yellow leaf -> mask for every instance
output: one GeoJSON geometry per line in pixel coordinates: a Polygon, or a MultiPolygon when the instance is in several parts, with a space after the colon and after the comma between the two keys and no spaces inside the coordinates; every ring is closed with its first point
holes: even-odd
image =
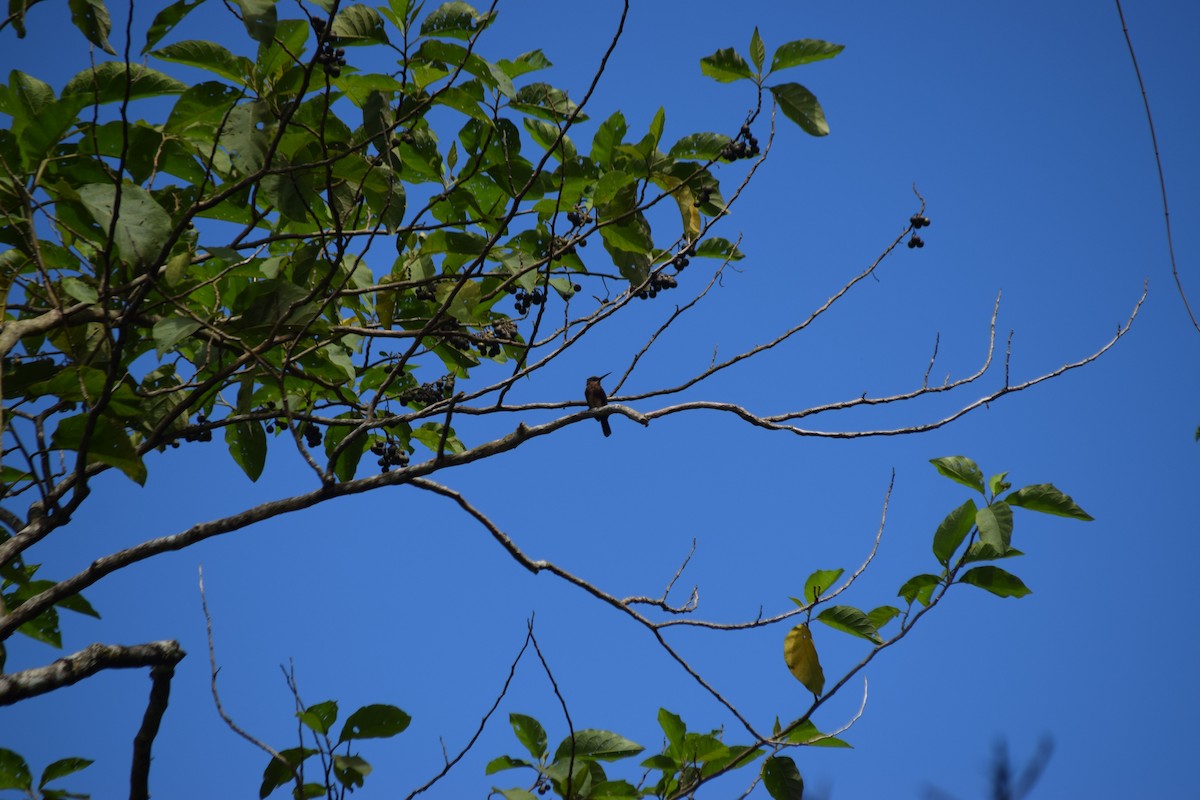
{"type": "Polygon", "coordinates": [[[817,697],[822,693],[825,679],[812,639],[808,625],[803,623],[794,627],[785,638],[784,655],[788,668],[797,679],[817,697]]]}

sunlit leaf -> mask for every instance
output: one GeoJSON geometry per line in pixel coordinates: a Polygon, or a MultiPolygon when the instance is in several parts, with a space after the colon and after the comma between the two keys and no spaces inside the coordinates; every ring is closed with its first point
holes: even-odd
{"type": "Polygon", "coordinates": [[[725,48],[701,59],[701,70],[703,74],[721,82],[729,82],[741,79],[753,79],[753,74],[749,66],[742,57],[731,48],[725,48]]]}
{"type": "Polygon", "coordinates": [[[810,692],[819,697],[823,691],[825,679],[810,632],[808,625],[803,623],[794,627],[785,637],[784,650],[785,661],[790,671],[810,692]]]}
{"type": "Polygon", "coordinates": [[[951,558],[975,523],[977,510],[973,500],[969,499],[951,512],[938,526],[933,539],[933,552],[936,558],[944,565],[948,565],[951,558]]]}
{"type": "Polygon", "coordinates": [[[807,133],[814,136],[826,136],[829,132],[829,127],[822,108],[814,95],[805,87],[795,83],[787,83],[769,87],[783,114],[802,128],[807,133]]]}
{"type": "Polygon", "coordinates": [[[930,461],[941,474],[955,481],[978,491],[984,493],[983,475],[977,464],[972,460],[964,456],[939,457],[930,461]]]}
{"type": "Polygon", "coordinates": [[[509,717],[511,725],[518,739],[535,759],[541,759],[547,753],[547,737],[544,729],[536,719],[522,714],[510,713],[509,717]]]}
{"type": "Polygon", "coordinates": [[[840,45],[816,39],[803,39],[786,43],[778,48],[772,58],[771,72],[834,57],[844,49],[844,45],[840,45]]]}
{"type": "Polygon", "coordinates": [[[880,643],[881,639],[875,626],[864,612],[854,607],[842,605],[835,605],[824,609],[818,616],[818,620],[833,628],[867,640],[873,643],[880,643]]]}
{"type": "Polygon", "coordinates": [[[1074,502],[1072,498],[1059,490],[1051,483],[1026,486],[1003,498],[1009,505],[1021,507],[1030,510],[1086,521],[1093,521],[1092,517],[1074,502]]]}
{"type": "Polygon", "coordinates": [[[998,567],[987,565],[972,568],[962,575],[958,582],[976,586],[1001,597],[1022,597],[1031,593],[1030,589],[1017,577],[998,567]]]}

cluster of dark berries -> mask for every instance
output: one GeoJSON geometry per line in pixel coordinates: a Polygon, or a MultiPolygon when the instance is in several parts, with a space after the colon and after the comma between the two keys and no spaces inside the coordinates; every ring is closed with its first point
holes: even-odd
{"type": "Polygon", "coordinates": [[[584,208],[577,206],[571,211],[567,212],[567,219],[571,226],[577,228],[590,221],[590,216],[584,208]]]}
{"type": "Polygon", "coordinates": [[[436,293],[432,285],[425,284],[421,286],[416,287],[413,292],[414,296],[417,300],[428,301],[432,301],[436,299],[436,293]]]}
{"type": "Polygon", "coordinates": [[[639,299],[655,298],[659,291],[664,291],[678,287],[677,281],[675,277],[661,272],[654,272],[650,277],[648,286],[634,293],[634,296],[639,299]]]}
{"type": "Polygon", "coordinates": [[[758,141],[752,134],[748,122],[741,127],[737,137],[725,144],[720,153],[721,158],[731,161],[746,158],[756,157],[761,152],[758,141]]]}
{"type": "Polygon", "coordinates": [[[531,305],[541,305],[545,302],[546,296],[544,289],[536,288],[530,292],[523,289],[518,289],[515,294],[515,303],[517,313],[523,315],[527,313],[531,305]]]}
{"type": "MultiPolygon", "coordinates": [[[[197,441],[206,442],[212,440],[212,433],[211,428],[197,431],[190,431],[184,434],[184,440],[190,442],[197,441]]],[[[207,417],[203,412],[196,415],[196,423],[203,426],[207,421],[207,417]]],[[[178,446],[174,442],[172,446],[178,446]]]]}
{"type": "Polygon", "coordinates": [[[575,243],[569,243],[568,239],[556,236],[551,239],[550,248],[553,261],[559,261],[564,255],[574,255],[576,252],[576,245],[583,247],[587,245],[586,239],[580,239],[575,243]]]}
{"type": "Polygon", "coordinates": [[[701,187],[695,191],[695,198],[693,202],[693,207],[698,208],[702,205],[708,203],[711,196],[711,189],[707,187],[701,187]]]}
{"type": "Polygon", "coordinates": [[[493,358],[498,356],[500,352],[500,344],[496,339],[495,334],[490,330],[484,330],[480,335],[481,341],[477,342],[477,347],[480,354],[485,357],[493,358]]]}
{"type": "Polygon", "coordinates": [[[440,401],[446,397],[453,391],[454,379],[452,375],[446,375],[436,381],[424,384],[401,392],[399,396],[400,401],[406,403],[417,403],[428,405],[440,401]]]}
{"type": "Polygon", "coordinates": [[[381,467],[381,471],[385,473],[394,466],[403,468],[409,464],[410,458],[408,453],[403,450],[396,444],[392,442],[377,441],[370,446],[371,452],[378,457],[377,464],[381,467]]]}
{"type": "Polygon", "coordinates": [[[690,257],[694,257],[696,252],[694,243],[689,243],[688,246],[675,255],[669,263],[674,266],[677,272],[680,272],[690,264],[690,257]]]}
{"type": "MultiPolygon", "coordinates": [[[[913,229],[919,229],[930,225],[930,221],[928,217],[918,214],[914,214],[910,219],[910,223],[913,229]]],[[[924,247],[924,242],[922,238],[914,232],[907,244],[908,248],[920,248],[924,247]]]]}
{"type": "MultiPolygon", "coordinates": [[[[336,78],[340,76],[342,67],[346,65],[344,48],[335,47],[336,37],[330,37],[322,43],[316,57],[316,63],[320,64],[328,75],[336,78]]],[[[312,19],[312,25],[319,38],[325,30],[328,22],[322,18],[316,17],[312,19]]]]}
{"type": "Polygon", "coordinates": [[[304,423],[300,430],[301,434],[305,437],[306,445],[310,448],[316,448],[321,444],[323,439],[321,431],[316,425],[309,423],[304,423]]]}

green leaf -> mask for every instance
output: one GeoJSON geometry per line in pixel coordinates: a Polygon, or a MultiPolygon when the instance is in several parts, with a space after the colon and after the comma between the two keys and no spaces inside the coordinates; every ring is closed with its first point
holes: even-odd
{"type": "Polygon", "coordinates": [[[157,14],[147,31],[146,40],[141,52],[144,55],[180,22],[188,13],[201,4],[205,0],[178,0],[157,14]]]}
{"type": "Polygon", "coordinates": [[[824,687],[825,678],[812,639],[808,624],[801,623],[793,628],[785,637],[784,650],[785,662],[793,675],[818,698],[824,687]]]}
{"type": "MultiPolygon", "coordinates": [[[[517,90],[514,98],[509,104],[511,108],[553,122],[564,121],[577,111],[577,105],[570,100],[566,92],[547,83],[532,83],[517,90]]],[[[574,120],[580,122],[587,121],[587,116],[579,113],[574,120]]]]}
{"type": "Polygon", "coordinates": [[[540,800],[537,796],[527,790],[519,788],[512,788],[510,789],[493,789],[493,791],[501,795],[506,800],[540,800]]]}
{"type": "Polygon", "coordinates": [[[822,108],[814,95],[802,85],[794,83],[787,83],[769,87],[782,112],[808,134],[818,137],[828,135],[829,127],[822,108]]]}
{"type": "Polygon", "coordinates": [[[981,541],[990,546],[1000,553],[1006,552],[1010,545],[1013,526],[1013,516],[1011,507],[1002,501],[998,501],[987,507],[978,510],[975,519],[975,523],[979,529],[981,541]]]}
{"type": "MultiPolygon", "coordinates": [[[[122,260],[131,265],[142,266],[155,263],[171,233],[171,220],[167,213],[144,188],[126,182],[121,187],[120,207],[114,232],[116,248],[122,260]]],[[[110,226],[117,194],[114,184],[86,184],[78,189],[79,197],[94,219],[107,231],[110,226]]]]}
{"type": "Polygon", "coordinates": [[[110,15],[102,0],[69,0],[69,6],[73,23],[85,36],[90,42],[111,55],[117,55],[109,42],[108,35],[112,26],[110,15]]]}
{"type": "Polygon", "coordinates": [[[933,552],[935,556],[944,566],[948,566],[949,561],[975,523],[977,511],[974,501],[969,499],[951,512],[938,526],[933,539],[933,552]]]}
{"type": "Polygon", "coordinates": [[[867,640],[877,644],[882,641],[874,625],[865,613],[856,608],[843,605],[835,605],[825,609],[818,615],[817,619],[833,628],[867,640]]]}
{"type": "Polygon", "coordinates": [[[278,22],[275,4],[277,0],[235,0],[241,11],[243,23],[250,37],[256,41],[267,45],[271,44],[275,36],[278,22]]]}
{"type": "Polygon", "coordinates": [[[361,707],[345,721],[338,743],[355,739],[376,738],[388,738],[403,732],[411,722],[411,717],[399,708],[385,704],[374,704],[361,707]]]}
{"type": "MultiPolygon", "coordinates": [[[[364,759],[356,755],[335,754],[332,758],[334,773],[342,785],[351,788],[363,786],[365,777],[373,771],[371,765],[364,759]]],[[[323,790],[321,796],[326,796],[323,790]]]]}
{"type": "Polygon", "coordinates": [[[446,2],[430,13],[423,22],[420,29],[421,35],[468,40],[488,25],[493,17],[486,14],[480,14],[466,2],[446,2]]]}
{"type": "Polygon", "coordinates": [[[221,45],[209,41],[195,40],[185,40],[151,52],[150,55],[165,61],[187,65],[205,70],[229,79],[240,85],[246,85],[253,70],[253,62],[242,56],[236,56],[221,45]]]}
{"type": "Polygon", "coordinates": [[[20,755],[8,749],[0,748],[0,790],[7,789],[22,790],[28,792],[32,787],[32,776],[28,766],[20,755]]]}
{"type": "Polygon", "coordinates": [[[993,496],[997,496],[1011,488],[1011,484],[1005,481],[1008,472],[1003,472],[992,476],[988,480],[988,487],[993,496]]]}
{"type": "Polygon", "coordinates": [[[806,720],[795,727],[788,726],[791,730],[788,734],[786,740],[791,743],[822,747],[851,748],[849,744],[842,739],[824,734],[810,720],[806,720]]]}
{"type": "Polygon", "coordinates": [[[176,102],[165,123],[164,130],[169,133],[179,134],[201,126],[207,132],[214,133],[225,116],[244,93],[237,89],[218,81],[207,81],[190,86],[176,102]]]}
{"type": "Polygon", "coordinates": [[[336,701],[330,700],[315,704],[296,714],[297,718],[306,726],[315,732],[322,735],[328,734],[338,715],[338,707],[336,701]]]}
{"type": "Polygon", "coordinates": [[[962,575],[959,582],[976,586],[1001,597],[1022,597],[1031,593],[1024,583],[1017,577],[998,567],[987,565],[972,568],[962,575]]]}
{"type": "Polygon", "coordinates": [[[778,48],[773,56],[770,72],[776,71],[834,57],[844,49],[844,45],[840,45],[816,39],[804,39],[786,43],[778,48]]]}
{"type": "Polygon", "coordinates": [[[749,66],[741,56],[732,48],[725,48],[701,59],[701,70],[703,74],[720,82],[730,82],[741,79],[753,79],[753,74],[749,66]]]}
{"type": "Polygon", "coordinates": [[[680,717],[664,708],[660,708],[657,715],[657,719],[669,743],[671,752],[679,755],[686,732],[686,725],[680,717]]]}
{"type": "Polygon", "coordinates": [[[964,563],[1017,557],[1025,554],[1018,549],[1010,546],[1007,550],[1001,552],[986,542],[976,541],[967,550],[963,558],[964,563]]]}
{"type": "Polygon", "coordinates": [[[881,629],[889,622],[900,614],[900,610],[893,606],[885,605],[876,608],[867,613],[867,617],[877,630],[881,629]]]}
{"type": "MultiPolygon", "coordinates": [[[[574,757],[609,761],[635,756],[643,751],[644,747],[613,732],[593,729],[575,731],[574,742],[574,757]]],[[[555,753],[554,761],[563,761],[571,757],[572,739],[568,736],[560,744],[555,753]]]]}
{"type": "Polygon", "coordinates": [[[679,159],[715,160],[720,156],[725,146],[732,140],[724,134],[709,132],[701,132],[687,135],[678,140],[671,148],[668,154],[670,158],[679,159]]]}
{"type": "Polygon", "coordinates": [[[761,73],[763,65],[765,61],[765,46],[762,40],[757,25],[753,32],[750,43],[749,51],[757,72],[761,73]]]}
{"type": "Polygon", "coordinates": [[[353,4],[340,9],[330,27],[330,32],[346,45],[387,44],[388,40],[383,19],[377,10],[369,6],[361,4],[353,4]]]}
{"type": "Polygon", "coordinates": [[[930,461],[943,476],[976,490],[983,494],[984,490],[983,477],[981,470],[973,460],[964,456],[938,457],[930,461]]]}
{"type": "MultiPolygon", "coordinates": [[[[131,441],[121,425],[104,416],[99,416],[88,444],[88,463],[100,462],[117,468],[140,485],[144,485],[147,474],[146,468],[131,441]]],[[[76,450],[80,448],[87,423],[88,414],[79,414],[59,421],[52,438],[55,447],[67,450],[76,450]]]]}
{"type": "Polygon", "coordinates": [[[1093,521],[1092,517],[1076,504],[1071,497],[1063,493],[1051,483],[1026,486],[1007,496],[1004,500],[1010,505],[1044,513],[1086,521],[1093,521]]]}
{"type": "Polygon", "coordinates": [[[310,748],[291,748],[280,751],[279,756],[287,763],[282,763],[272,755],[263,773],[263,779],[259,792],[260,800],[267,797],[277,788],[293,781],[294,777],[294,772],[304,760],[311,756],[316,755],[318,751],[310,748]]]}
{"type": "Polygon", "coordinates": [[[545,731],[536,719],[522,714],[510,713],[510,722],[518,739],[534,758],[539,760],[545,756],[547,749],[547,737],[545,731]]]}
{"type": "Polygon", "coordinates": [[[84,769],[93,763],[93,760],[75,757],[57,760],[48,765],[43,772],[39,784],[39,789],[43,788],[49,782],[84,769]]]}
{"type": "Polygon", "coordinates": [[[201,323],[193,319],[172,316],[159,319],[152,328],[152,335],[157,353],[160,358],[168,352],[172,352],[177,344],[191,335],[201,327],[201,323]]]}
{"type": "Polygon", "coordinates": [[[259,478],[264,468],[267,451],[266,435],[260,422],[255,419],[226,426],[224,434],[231,456],[252,482],[259,478]]]}
{"type": "Polygon", "coordinates": [[[485,768],[485,774],[489,775],[503,770],[534,766],[529,762],[518,759],[514,759],[506,755],[502,755],[490,761],[485,768]]]}
{"type": "Polygon", "coordinates": [[[787,756],[769,756],[762,766],[762,775],[763,783],[771,797],[775,800],[803,800],[804,783],[801,775],[793,759],[787,756]]]}
{"type": "Polygon", "coordinates": [[[804,597],[809,605],[818,599],[819,594],[826,594],[845,571],[841,568],[833,570],[818,570],[814,572],[807,578],[804,588],[804,597]]]}
{"type": "Polygon", "coordinates": [[[62,599],[55,603],[56,606],[62,608],[78,613],[99,619],[100,615],[88,601],[81,595],[76,594],[62,599]]]}
{"type": "Polygon", "coordinates": [[[927,607],[934,590],[940,583],[942,579],[930,574],[922,574],[914,576],[906,581],[898,591],[898,595],[906,600],[910,604],[916,600],[927,607]]]}
{"type": "Polygon", "coordinates": [[[733,242],[721,237],[709,237],[696,245],[695,257],[704,257],[735,261],[742,260],[746,256],[736,246],[733,242]]]}
{"type": "Polygon", "coordinates": [[[591,158],[599,167],[608,167],[612,165],[615,148],[623,143],[623,138],[629,127],[622,113],[617,111],[604,121],[597,129],[592,142],[591,158]]]}

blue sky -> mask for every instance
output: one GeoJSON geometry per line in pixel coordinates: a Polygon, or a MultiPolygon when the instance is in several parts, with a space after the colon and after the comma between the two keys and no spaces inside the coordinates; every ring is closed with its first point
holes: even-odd
{"type": "MultiPolygon", "coordinates": [[[[879,255],[917,209],[916,182],[932,222],[920,251],[901,248],[812,328],[769,354],[700,384],[681,398],[732,401],[764,414],[917,387],[941,334],[933,380],[970,374],[981,361],[998,292],[1000,349],[1011,329],[1014,383],[1080,359],[1102,346],[1128,317],[1149,280],[1149,294],[1131,333],[1095,364],[999,401],[931,434],[846,440],[768,433],[712,411],[668,416],[643,429],[617,417],[609,440],[588,420],[508,454],[440,476],[494,519],[532,557],[553,560],[619,595],[659,594],[697,538],[697,551],[675,592],[699,585],[701,615],[724,622],[787,610],[814,568],[856,567],[871,546],[892,471],[896,478],[879,557],[845,600],[864,609],[891,602],[905,577],[935,568],[928,544],[940,519],[969,495],[929,466],[930,457],[964,453],[1019,485],[1053,481],[1096,518],[1090,524],[1018,512],[1013,543],[1028,554],[1010,566],[1035,592],[1017,601],[960,586],[907,639],[870,665],[867,712],[845,736],[856,748],[794,753],[809,786],[830,798],[918,798],[930,783],[961,798],[985,797],[992,744],[1002,737],[1019,763],[1049,734],[1056,750],[1033,797],[1194,797],[1197,638],[1187,623],[1200,532],[1191,509],[1199,456],[1196,359],[1200,346],[1170,275],[1155,165],[1138,90],[1113,4],[635,2],[623,39],[590,106],[595,121],[620,107],[635,135],[665,106],[667,143],[696,130],[736,131],[752,98],[746,86],[716,84],[700,75],[698,59],[724,46],[744,52],[756,24],[768,47],[810,36],[846,45],[837,58],[784,73],[820,97],[832,134],[818,141],[781,121],[773,153],[720,234],[742,238],[747,259],[632,373],[625,394],[671,384],[794,324],[879,255]]],[[[178,638],[186,651],[156,748],[150,788],[158,797],[254,796],[266,758],[227,730],[213,708],[195,573],[202,563],[216,632],[223,703],[240,724],[279,748],[294,745],[295,719],[279,665],[293,662],[304,700],[339,699],[344,716],[362,703],[393,702],[414,717],[400,738],[366,745],[369,795],[407,793],[441,767],[440,736],[454,753],[494,699],[530,618],[577,727],[611,728],[655,751],[657,708],[668,707],[699,731],[724,727],[731,742],[745,739],[731,718],[629,621],[548,574],[530,576],[448,500],[398,487],[327,504],[130,568],[86,593],[105,619],[65,618],[67,647],[178,638]]],[[[65,576],[122,547],[311,487],[295,453],[273,452],[262,480],[250,485],[218,440],[154,458],[146,488],[106,475],[71,526],[39,545],[45,573],[65,576]]],[[[1200,156],[1197,151],[1200,6],[1130,0],[1124,9],[1150,95],[1170,199],[1177,258],[1194,306],[1200,305],[1200,156]]],[[[0,712],[0,745],[22,752],[36,767],[71,754],[98,760],[65,786],[107,798],[127,791],[129,753],[150,685],[143,672],[111,673],[0,712]]],[[[482,52],[493,60],[541,47],[556,66],[542,77],[579,96],[616,23],[616,5],[506,2],[482,52]]],[[[786,625],[748,634],[677,633],[670,641],[758,724],[798,715],[808,703],[780,657],[786,625]]],[[[567,730],[540,666],[528,659],[477,748],[432,796],[481,797],[488,787],[524,785],[520,774],[482,775],[488,759],[520,748],[505,719],[510,711],[539,717],[555,744],[567,730]]],[[[576,398],[588,374],[622,370],[677,299],[668,294],[646,304],[519,390],[521,401],[576,398]]],[[[3,32],[0,68],[25,70],[60,87],[88,58],[64,11],[41,4],[30,11],[27,40],[3,32]]],[[[804,424],[817,431],[861,430],[927,423],[1001,385],[1002,363],[975,388],[898,407],[817,416],[804,424]]],[[[816,644],[829,677],[865,655],[865,644],[815,625],[816,644]]],[[[863,682],[856,680],[815,718],[822,729],[837,728],[857,710],[863,682]]],[[[221,6],[201,9],[184,38],[231,37],[221,6]]],[[[10,640],[9,670],[41,665],[58,656],[43,645],[10,640]]],[[[736,797],[751,778],[737,773],[707,796],[736,797]]],[[[698,262],[683,275],[686,290],[711,268],[698,262]]],[[[493,431],[458,429],[470,444],[493,431]]]]}

